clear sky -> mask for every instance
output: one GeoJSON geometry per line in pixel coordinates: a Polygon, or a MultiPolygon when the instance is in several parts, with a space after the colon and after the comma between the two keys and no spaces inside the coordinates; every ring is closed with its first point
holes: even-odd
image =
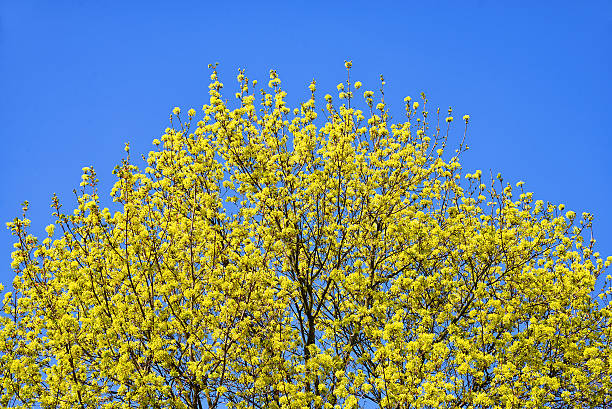
{"type": "MultiPolygon", "coordinates": [[[[162,134],[173,106],[200,108],[208,99],[209,63],[218,62],[228,98],[235,92],[237,68],[246,68],[248,77],[267,83],[269,68],[277,69],[291,104],[308,98],[307,84],[315,77],[321,97],[345,79],[344,60],[353,60],[352,78],[364,82],[364,89],[377,89],[379,74],[385,74],[387,103],[400,110],[405,95],[417,96],[424,90],[432,106],[453,107],[457,118],[470,113],[469,151],[463,158],[464,171],[500,172],[513,184],[522,179],[536,199],[566,204],[568,210],[593,212],[598,249],[604,257],[612,254],[612,141],[612,40],[612,7],[609,2],[522,2],[474,1],[454,2],[368,1],[236,1],[200,2],[110,1],[4,1],[0,6],[0,140],[3,149],[0,164],[0,217],[3,223],[19,215],[22,201],[29,200],[33,234],[43,237],[45,225],[52,223],[50,201],[56,191],[68,212],[76,205],[71,191],[79,185],[82,166],[94,165],[100,177],[103,205],[109,206],[108,193],[115,177],[110,172],[123,156],[124,142],[130,142],[132,153],[145,153],[152,149],[151,141],[162,134]]],[[[9,287],[13,274],[9,266],[13,240],[8,230],[0,231],[0,281],[9,287]]],[[[458,125],[453,136],[458,139],[461,133],[458,125]]]]}

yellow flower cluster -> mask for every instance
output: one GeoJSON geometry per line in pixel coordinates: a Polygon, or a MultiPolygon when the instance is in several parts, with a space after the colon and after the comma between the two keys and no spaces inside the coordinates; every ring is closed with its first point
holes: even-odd
{"type": "MultiPolygon", "coordinates": [[[[3,407],[111,408],[130,407],[183,408],[205,407],[320,408],[363,408],[367,400],[388,408],[471,407],[519,408],[579,405],[604,408],[610,401],[612,366],[610,278],[599,296],[608,303],[598,304],[590,297],[594,281],[609,266],[582,237],[592,226],[591,214],[578,223],[574,212],[536,200],[517,183],[518,197],[500,176],[487,185],[480,170],[461,178],[460,155],[467,149],[463,144],[446,156],[449,139],[424,111],[414,120],[419,103],[405,97],[407,121],[390,123],[386,101],[365,90],[365,102],[352,100],[349,79],[336,87],[345,103],[334,106],[331,94],[324,94],[324,118],[320,118],[315,81],[310,82],[310,99],[291,110],[275,70],[257,105],[254,86],[240,69],[236,106],[230,109],[221,93],[223,86],[213,63],[208,101],[199,115],[191,108],[185,120],[177,120],[181,108],[173,108],[170,126],[153,142],[157,149],[148,154],[144,171],[127,157],[114,169],[117,181],[111,192],[114,211],[102,206],[93,167],[83,167],[83,181],[74,211],[64,215],[59,199],[53,197],[54,220],[41,243],[28,233],[27,202],[22,216],[7,224],[16,241],[11,265],[15,272],[14,292],[5,294],[0,326],[0,402],[3,407]]],[[[445,121],[453,121],[451,108],[445,121]]]]}

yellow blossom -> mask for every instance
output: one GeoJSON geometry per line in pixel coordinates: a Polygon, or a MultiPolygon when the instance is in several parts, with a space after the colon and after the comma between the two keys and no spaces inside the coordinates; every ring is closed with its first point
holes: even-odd
{"type": "Polygon", "coordinates": [[[55,227],[52,223],[45,228],[45,230],[50,238],[51,237],[52,237],[54,233],[55,227]]]}
{"type": "MultiPolygon", "coordinates": [[[[4,293],[4,310],[0,317],[0,402],[9,407],[200,407],[215,402],[226,406],[360,408],[373,401],[382,407],[500,407],[544,407],[551,402],[563,406],[587,402],[593,408],[605,407],[612,385],[611,286],[610,257],[604,261],[590,236],[594,216],[588,214],[574,227],[575,212],[560,214],[566,206],[534,201],[519,180],[516,191],[500,177],[489,184],[480,169],[466,175],[459,160],[465,145],[450,146],[455,137],[448,126],[443,132],[427,113],[413,115],[419,104],[405,97],[405,118],[390,118],[383,96],[374,103],[372,91],[364,91],[368,110],[333,100],[327,93],[322,116],[315,97],[292,107],[275,70],[270,71],[270,87],[258,99],[239,70],[237,89],[222,95],[215,63],[202,119],[193,126],[194,109],[189,109],[187,123],[170,116],[168,127],[141,164],[127,155],[114,169],[116,180],[105,208],[93,167],[82,167],[82,183],[71,208],[52,197],[53,219],[41,243],[29,230],[28,203],[24,201],[21,215],[6,224],[14,240],[11,258],[13,292],[4,293]],[[228,103],[227,95],[238,95],[242,101],[228,103]]],[[[341,99],[353,97],[341,82],[338,89],[341,99]]]]}

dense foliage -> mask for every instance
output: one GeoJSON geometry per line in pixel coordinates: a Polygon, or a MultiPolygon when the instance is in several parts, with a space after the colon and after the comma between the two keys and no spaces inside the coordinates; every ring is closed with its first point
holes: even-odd
{"type": "MultiPolygon", "coordinates": [[[[338,84],[340,105],[328,94],[321,118],[316,112],[314,80],[310,86],[312,97],[294,110],[287,107],[278,76],[271,70],[268,92],[261,90],[261,107],[256,107],[256,81],[249,81],[240,70],[236,109],[223,99],[216,69],[212,66],[209,103],[199,121],[193,108],[185,116],[175,107],[170,126],[146,158],[148,166],[142,173],[128,155],[115,170],[118,180],[110,193],[121,210],[114,213],[100,205],[94,168],[84,167],[77,209],[65,215],[56,196],[52,205],[56,219],[41,242],[28,233],[27,213],[7,225],[16,238],[12,267],[15,272],[14,291],[6,293],[0,327],[1,406],[15,407],[72,408],[324,408],[611,407],[612,367],[610,284],[606,281],[599,301],[593,296],[595,279],[608,267],[585,239],[593,218],[534,200],[531,193],[504,183],[500,175],[486,183],[479,170],[462,178],[459,157],[467,148],[462,141],[450,154],[446,145],[453,118],[427,112],[427,99],[405,99],[406,121],[391,123],[382,85],[376,102],[372,91],[364,91],[363,111],[354,107],[360,82],[338,84]]],[[[462,117],[467,132],[469,116],[462,117]]]]}

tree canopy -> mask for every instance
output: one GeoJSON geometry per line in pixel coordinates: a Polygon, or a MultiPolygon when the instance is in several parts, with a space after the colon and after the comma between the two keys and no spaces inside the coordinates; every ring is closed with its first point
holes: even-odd
{"type": "Polygon", "coordinates": [[[65,214],[56,195],[52,202],[55,220],[42,242],[28,232],[27,201],[22,216],[7,224],[16,239],[12,265],[15,275],[12,292],[6,292],[0,322],[0,405],[5,407],[42,408],[508,408],[603,408],[612,405],[611,289],[609,275],[600,294],[594,294],[595,280],[608,268],[587,237],[594,219],[533,198],[533,194],[503,181],[501,174],[486,181],[481,171],[463,175],[459,159],[464,152],[469,116],[453,121],[452,110],[429,112],[424,93],[418,101],[405,97],[405,121],[391,122],[382,79],[379,92],[365,91],[363,100],[355,96],[363,84],[350,78],[339,84],[337,98],[325,94],[323,107],[317,105],[315,80],[309,86],[312,97],[294,109],[289,108],[277,72],[271,71],[268,87],[261,90],[239,70],[236,103],[223,100],[216,64],[211,67],[210,99],[200,114],[174,109],[170,125],[147,156],[144,172],[136,165],[126,144],[126,156],[114,171],[118,179],[111,192],[116,213],[101,205],[94,167],[84,167],[75,210],[65,214]],[[449,150],[451,124],[460,122],[464,139],[449,150]]]}

